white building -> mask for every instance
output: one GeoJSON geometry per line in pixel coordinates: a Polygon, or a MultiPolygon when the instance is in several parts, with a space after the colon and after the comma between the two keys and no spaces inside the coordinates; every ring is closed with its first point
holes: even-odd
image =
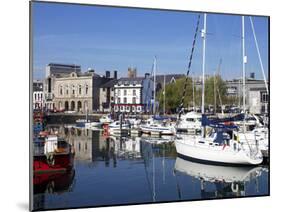
{"type": "Polygon", "coordinates": [[[34,81],[33,84],[33,109],[43,109],[44,105],[44,101],[43,88],[43,82],[39,81],[34,81]]]}
{"type": "Polygon", "coordinates": [[[114,85],[114,112],[135,113],[149,112],[151,107],[151,102],[153,95],[153,82],[150,78],[149,74],[146,74],[145,77],[127,78],[122,78],[118,80],[117,84],[114,85]]]}

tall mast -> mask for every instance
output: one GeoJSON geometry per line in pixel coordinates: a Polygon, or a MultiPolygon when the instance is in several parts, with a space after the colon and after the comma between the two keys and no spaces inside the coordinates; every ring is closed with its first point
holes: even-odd
{"type": "Polygon", "coordinates": [[[245,71],[245,66],[247,62],[247,58],[245,54],[245,32],[244,27],[245,29],[244,24],[244,16],[242,16],[242,47],[243,61],[242,65],[243,75],[243,106],[244,116],[243,127],[243,131],[245,131],[245,120],[246,110],[245,112],[246,106],[245,107],[246,102],[246,95],[245,78],[246,78],[245,71]]]}
{"type": "Polygon", "coordinates": [[[193,94],[193,111],[196,111],[195,106],[195,87],[194,74],[192,80],[193,94]]]}
{"type": "Polygon", "coordinates": [[[166,76],[164,73],[164,87],[163,96],[164,94],[163,99],[163,113],[165,116],[165,106],[166,102],[165,104],[166,98],[165,99],[166,91],[165,93],[166,80],[166,76]]]}
{"type": "Polygon", "coordinates": [[[207,15],[208,14],[204,13],[204,27],[201,32],[201,35],[203,39],[203,56],[202,60],[203,58],[202,70],[203,74],[202,72],[202,110],[201,108],[202,114],[204,114],[205,100],[205,93],[204,95],[205,91],[205,58],[206,42],[206,21],[207,15]]]}
{"type": "Polygon", "coordinates": [[[154,82],[154,98],[153,96],[154,100],[153,109],[153,113],[155,116],[156,110],[156,57],[155,55],[153,68],[154,82]]]}
{"type": "Polygon", "coordinates": [[[216,71],[214,74],[214,113],[216,113],[216,71]]]}

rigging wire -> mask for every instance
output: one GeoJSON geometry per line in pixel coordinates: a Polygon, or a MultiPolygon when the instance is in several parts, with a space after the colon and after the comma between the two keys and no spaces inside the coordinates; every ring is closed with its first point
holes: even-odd
{"type": "Polygon", "coordinates": [[[198,32],[199,28],[200,19],[200,15],[199,13],[197,21],[196,28],[193,41],[192,46],[191,53],[190,55],[188,67],[186,75],[185,81],[181,103],[179,106],[179,115],[178,119],[180,119],[180,117],[183,111],[183,106],[186,93],[187,84],[188,80],[188,76],[190,71],[193,55],[195,45],[198,32]]]}

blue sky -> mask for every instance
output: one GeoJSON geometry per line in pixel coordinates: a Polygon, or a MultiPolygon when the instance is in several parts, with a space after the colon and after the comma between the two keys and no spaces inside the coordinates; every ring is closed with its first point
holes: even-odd
{"type": "MultiPolygon", "coordinates": [[[[42,79],[45,75],[45,67],[50,62],[77,64],[82,66],[84,72],[90,67],[100,74],[104,74],[105,70],[118,70],[119,77],[126,76],[128,66],[137,67],[139,77],[151,71],[154,54],[158,59],[158,74],[173,73],[185,74],[191,49],[198,13],[154,10],[134,9],[77,5],[33,2],[33,57],[34,79],[42,79]]],[[[221,73],[224,79],[230,79],[240,77],[242,68],[241,51],[241,16],[214,14],[207,14],[207,21],[206,62],[206,74],[212,74],[216,71],[220,58],[222,59],[221,73]]],[[[245,31],[246,53],[248,57],[246,68],[247,76],[251,72],[255,72],[257,78],[263,79],[249,19],[245,16],[245,31]]],[[[268,19],[264,17],[253,17],[254,23],[266,76],[268,72],[268,19]]],[[[191,71],[196,77],[202,73],[202,38],[198,36],[196,43],[191,71]]],[[[201,16],[200,29],[203,28],[203,16],[201,16]]]]}

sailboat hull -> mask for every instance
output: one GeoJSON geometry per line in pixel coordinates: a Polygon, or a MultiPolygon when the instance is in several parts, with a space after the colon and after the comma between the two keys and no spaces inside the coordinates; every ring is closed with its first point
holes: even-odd
{"type": "Polygon", "coordinates": [[[240,150],[235,151],[227,146],[218,146],[202,144],[197,144],[195,140],[193,141],[188,141],[177,139],[175,141],[176,148],[178,155],[189,160],[196,162],[205,163],[215,165],[229,165],[233,166],[238,165],[256,165],[261,164],[263,159],[260,151],[255,157],[251,157],[245,152],[240,149],[240,150]]]}

